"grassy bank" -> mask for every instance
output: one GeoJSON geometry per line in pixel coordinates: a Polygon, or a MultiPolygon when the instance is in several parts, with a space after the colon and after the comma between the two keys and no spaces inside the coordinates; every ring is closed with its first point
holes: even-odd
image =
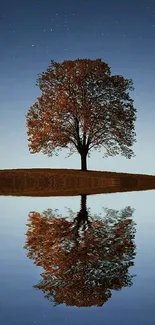
{"type": "Polygon", "coordinates": [[[84,171],[72,169],[37,169],[14,169],[0,170],[0,195],[34,196],[65,196],[85,194],[90,194],[107,193],[127,191],[135,191],[151,189],[155,189],[155,176],[139,174],[124,173],[97,171],[84,171]]]}

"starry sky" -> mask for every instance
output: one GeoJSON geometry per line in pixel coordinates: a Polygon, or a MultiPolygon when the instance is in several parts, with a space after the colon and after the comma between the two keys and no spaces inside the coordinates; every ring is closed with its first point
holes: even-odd
{"type": "Polygon", "coordinates": [[[39,88],[35,86],[37,74],[47,69],[51,59],[60,62],[67,59],[86,58],[93,59],[100,58],[110,65],[112,74],[119,74],[127,78],[132,78],[135,90],[132,94],[137,112],[136,130],[137,134],[137,142],[133,147],[136,157],[129,160],[120,156],[103,159],[101,153],[93,152],[88,161],[88,169],[119,171],[151,174],[155,174],[155,90],[155,0],[77,0],[0,0],[0,156],[0,169],[17,168],[80,168],[80,156],[76,153],[69,158],[65,158],[68,152],[66,149],[59,156],[50,158],[40,153],[33,155],[29,153],[27,139],[25,114],[40,94],[39,88]]]}

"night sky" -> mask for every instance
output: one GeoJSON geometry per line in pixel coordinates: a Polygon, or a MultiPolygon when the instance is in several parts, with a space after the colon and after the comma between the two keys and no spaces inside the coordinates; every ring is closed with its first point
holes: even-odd
{"type": "Polygon", "coordinates": [[[134,105],[137,109],[137,119],[136,123],[137,141],[133,148],[137,157],[129,160],[120,156],[103,159],[101,153],[94,152],[88,160],[88,169],[120,171],[151,174],[155,174],[155,50],[155,0],[117,0],[71,0],[4,0],[0,0],[0,156],[0,169],[11,168],[80,168],[80,156],[76,154],[65,159],[68,151],[64,150],[59,156],[50,158],[41,154],[30,154],[28,148],[25,115],[30,107],[36,100],[40,93],[39,88],[35,86],[37,74],[47,69],[51,59],[60,62],[67,59],[86,58],[93,59],[100,58],[110,65],[112,74],[119,74],[133,79],[135,90],[132,96],[135,100],[134,105]]]}

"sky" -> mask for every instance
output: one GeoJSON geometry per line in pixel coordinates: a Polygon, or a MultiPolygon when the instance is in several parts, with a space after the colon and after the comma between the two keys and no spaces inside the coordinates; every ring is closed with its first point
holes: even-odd
{"type": "Polygon", "coordinates": [[[136,143],[133,147],[136,157],[128,159],[121,156],[102,158],[102,153],[93,152],[88,160],[88,169],[97,170],[104,170],[134,173],[155,174],[155,148],[154,144],[155,138],[155,31],[155,0],[149,0],[80,0],[76,1],[66,0],[0,0],[0,156],[0,169],[25,168],[71,168],[80,169],[80,157],[77,153],[66,159],[67,150],[63,150],[58,157],[49,158],[41,153],[35,154],[30,154],[28,146],[25,114],[40,94],[39,88],[35,85],[38,74],[46,70],[51,60],[59,62],[81,58],[95,59],[100,58],[110,65],[112,74],[119,74],[133,80],[135,90],[132,94],[134,105],[137,110],[136,133],[136,143]]]}

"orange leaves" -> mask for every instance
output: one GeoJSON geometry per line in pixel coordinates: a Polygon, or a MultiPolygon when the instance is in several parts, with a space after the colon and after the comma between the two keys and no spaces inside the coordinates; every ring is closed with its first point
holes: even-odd
{"type": "Polygon", "coordinates": [[[33,259],[36,265],[44,268],[44,272],[41,274],[42,280],[34,287],[41,290],[45,293],[45,297],[53,301],[57,304],[64,303],[71,306],[90,306],[95,305],[102,306],[111,296],[111,290],[117,290],[124,286],[132,285],[131,278],[128,273],[128,268],[133,264],[132,260],[135,253],[135,246],[133,241],[135,229],[131,217],[133,211],[129,206],[120,212],[106,208],[106,215],[103,220],[99,217],[94,217],[91,222],[88,222],[88,213],[86,207],[86,198],[82,196],[81,209],[74,220],[66,218],[54,213],[50,209],[45,211],[41,214],[36,212],[30,212],[29,217],[28,230],[26,234],[27,238],[25,246],[28,250],[28,257],[33,259]],[[87,223],[88,227],[82,227],[87,223]],[[78,233],[76,227],[79,231],[79,236],[78,233]]]}
{"type": "Polygon", "coordinates": [[[121,154],[130,159],[134,155],[131,148],[135,140],[134,123],[136,119],[136,110],[133,105],[133,101],[130,97],[129,90],[133,90],[132,85],[132,80],[126,79],[122,76],[117,75],[111,76],[110,66],[100,59],[93,60],[87,59],[77,59],[73,61],[69,60],[59,63],[52,60],[46,71],[38,75],[37,85],[39,86],[42,93],[35,104],[31,106],[26,116],[27,122],[29,147],[32,153],[41,151],[50,156],[54,153],[58,153],[59,149],[66,148],[72,150],[73,147],[80,153],[85,150],[87,154],[92,148],[99,151],[102,146],[105,151],[105,156],[121,154]],[[68,114],[68,118],[66,120],[66,114],[68,114]]]}

